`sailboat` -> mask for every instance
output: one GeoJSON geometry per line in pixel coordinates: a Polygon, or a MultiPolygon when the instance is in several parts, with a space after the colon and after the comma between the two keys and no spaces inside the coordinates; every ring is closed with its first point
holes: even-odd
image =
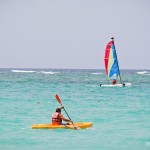
{"type": "Polygon", "coordinates": [[[118,62],[117,55],[114,42],[114,37],[112,37],[110,42],[106,45],[104,60],[105,68],[106,71],[106,75],[108,79],[108,84],[100,84],[101,87],[117,87],[115,86],[120,87],[131,86],[131,83],[126,83],[122,82],[120,73],[119,66],[118,62]],[[112,81],[112,83],[109,82],[112,81]]]}

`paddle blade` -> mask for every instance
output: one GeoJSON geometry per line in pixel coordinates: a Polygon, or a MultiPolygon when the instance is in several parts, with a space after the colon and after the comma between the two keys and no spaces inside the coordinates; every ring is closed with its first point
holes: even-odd
{"type": "Polygon", "coordinates": [[[74,130],[78,130],[78,127],[75,126],[73,122],[72,123],[74,130]]]}
{"type": "Polygon", "coordinates": [[[78,130],[78,128],[74,126],[74,130],[78,130]]]}
{"type": "Polygon", "coordinates": [[[55,97],[56,98],[58,102],[62,105],[61,101],[57,93],[55,97]]]}

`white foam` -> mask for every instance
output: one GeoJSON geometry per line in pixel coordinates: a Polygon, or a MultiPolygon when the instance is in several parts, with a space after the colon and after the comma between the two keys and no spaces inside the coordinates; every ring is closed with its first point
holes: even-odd
{"type": "Polygon", "coordinates": [[[34,73],[36,71],[28,70],[11,70],[12,72],[21,73],[34,73]]]}
{"type": "Polygon", "coordinates": [[[137,74],[145,74],[149,72],[147,71],[140,71],[142,72],[137,72],[137,74]]]}
{"type": "Polygon", "coordinates": [[[104,73],[92,73],[90,74],[97,75],[102,74],[104,73]]]}
{"type": "Polygon", "coordinates": [[[48,74],[56,74],[60,72],[58,72],[46,71],[41,71],[41,73],[48,74]]]}

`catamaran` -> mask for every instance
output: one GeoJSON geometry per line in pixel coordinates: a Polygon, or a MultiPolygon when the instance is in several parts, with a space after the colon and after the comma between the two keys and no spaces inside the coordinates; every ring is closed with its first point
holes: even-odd
{"type": "Polygon", "coordinates": [[[110,42],[106,45],[104,60],[105,67],[106,73],[106,75],[108,79],[108,84],[100,84],[101,87],[117,87],[115,86],[120,87],[131,86],[131,83],[126,83],[122,82],[120,73],[118,61],[114,42],[114,37],[112,37],[110,42]],[[112,81],[112,83],[109,82],[112,81]],[[119,84],[118,82],[119,80],[119,84]]]}

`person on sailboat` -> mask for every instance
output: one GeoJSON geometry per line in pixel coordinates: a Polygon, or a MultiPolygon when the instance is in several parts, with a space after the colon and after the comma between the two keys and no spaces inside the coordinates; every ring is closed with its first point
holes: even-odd
{"type": "Polygon", "coordinates": [[[114,37],[111,37],[111,39],[114,43],[114,37]]]}
{"type": "Polygon", "coordinates": [[[112,82],[112,85],[114,85],[118,82],[117,81],[115,78],[112,82]]]}
{"type": "Polygon", "coordinates": [[[73,122],[71,121],[73,120],[71,120],[64,118],[64,117],[61,113],[61,109],[64,107],[62,106],[61,108],[57,108],[56,110],[57,111],[53,113],[52,116],[52,124],[55,125],[68,125],[73,122]],[[67,123],[62,123],[62,120],[66,122],[67,123]]]}

